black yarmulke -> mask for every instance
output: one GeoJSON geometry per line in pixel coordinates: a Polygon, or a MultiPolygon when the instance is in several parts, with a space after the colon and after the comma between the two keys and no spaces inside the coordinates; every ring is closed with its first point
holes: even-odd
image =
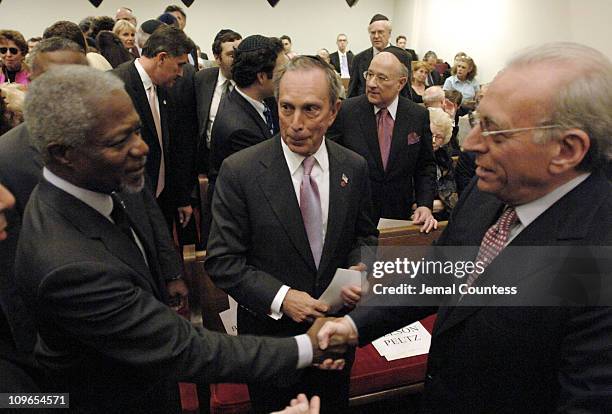
{"type": "Polygon", "coordinates": [[[260,35],[251,35],[242,40],[242,41],[236,49],[241,52],[253,51],[268,48],[273,49],[273,44],[271,40],[267,37],[260,35]]]}
{"type": "Polygon", "coordinates": [[[374,23],[372,22],[381,21],[389,21],[389,20],[385,15],[379,14],[375,14],[370,21],[369,25],[370,24],[374,23]]]}
{"type": "Polygon", "coordinates": [[[411,57],[409,53],[405,50],[401,48],[394,46],[389,46],[382,51],[384,52],[388,52],[392,54],[410,71],[411,69],[411,57]]]}
{"type": "Polygon", "coordinates": [[[141,28],[144,32],[148,34],[152,34],[160,25],[165,24],[160,21],[156,19],[151,19],[153,20],[148,20],[144,22],[141,24],[141,28]]]}

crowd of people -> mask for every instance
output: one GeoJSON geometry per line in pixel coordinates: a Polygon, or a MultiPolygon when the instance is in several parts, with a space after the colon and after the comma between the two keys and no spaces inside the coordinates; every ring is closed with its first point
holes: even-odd
{"type": "MultiPolygon", "coordinates": [[[[171,4],[155,19],[139,23],[131,8],[120,7],[115,15],[56,22],[28,41],[16,30],[0,29],[0,223],[1,271],[0,356],[2,392],[68,392],[74,412],[178,412],[178,382],[247,382],[254,412],[347,412],[354,344],[364,345],[386,333],[437,312],[422,403],[425,412],[604,412],[612,407],[611,307],[607,301],[564,307],[555,295],[552,307],[462,306],[471,298],[443,297],[433,306],[378,306],[361,306],[367,291],[357,284],[342,287],[342,309],[333,313],[321,297],[339,268],[368,272],[374,259],[380,218],[410,220],[427,234],[448,220],[438,246],[475,246],[474,256],[488,263],[483,274],[473,273],[467,283],[475,286],[504,281],[528,286],[538,268],[537,258],[512,272],[503,249],[509,245],[554,245],[609,246],[612,241],[610,162],[612,155],[612,62],[598,51],[572,42],[547,44],[522,52],[488,85],[479,84],[475,60],[460,51],[449,66],[431,50],[420,59],[402,34],[391,45],[392,21],[378,13],[367,24],[371,47],[354,55],[345,34],[336,36],[337,52],[321,49],[313,56],[295,53],[290,36],[243,35],[231,29],[220,30],[212,41],[212,60],[184,32],[188,16],[183,8],[171,4]],[[238,301],[238,337],[204,330],[179,315],[188,294],[176,245],[193,244],[206,251],[205,269],[216,285],[238,301]],[[200,197],[198,175],[208,178],[208,192],[200,197]]],[[[610,275],[609,261],[594,254],[595,274],[610,275]]]]}

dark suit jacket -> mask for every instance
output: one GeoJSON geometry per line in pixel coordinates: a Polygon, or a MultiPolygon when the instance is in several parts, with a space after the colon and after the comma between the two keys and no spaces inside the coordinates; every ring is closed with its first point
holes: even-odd
{"type": "Polygon", "coordinates": [[[355,55],[351,69],[349,86],[347,92],[347,98],[363,95],[365,92],[365,80],[363,76],[363,72],[367,71],[373,57],[373,50],[371,46],[369,48],[355,55]]]}
{"type": "Polygon", "coordinates": [[[292,182],[280,142],[280,135],[229,157],[224,163],[218,179],[213,202],[213,221],[208,247],[208,256],[205,267],[217,285],[237,300],[240,305],[238,327],[240,333],[254,333],[277,336],[305,332],[308,325],[294,323],[287,315],[276,321],[267,316],[274,297],[283,284],[308,293],[317,299],[328,286],[337,268],[346,268],[361,261],[361,247],[377,244],[377,231],[369,217],[369,189],[366,163],[360,156],[328,140],[327,145],[330,164],[330,192],[328,225],[319,270],[315,266],[292,182]],[[341,186],[343,174],[348,178],[348,186],[341,186]]]}
{"type": "Polygon", "coordinates": [[[206,144],[206,132],[208,127],[211,103],[217,83],[219,71],[217,67],[200,70],[195,76],[195,86],[197,106],[198,146],[197,167],[200,173],[208,173],[209,154],[209,150],[206,144]]]}
{"type": "Polygon", "coordinates": [[[375,221],[379,218],[410,219],[412,202],[420,206],[432,207],[436,191],[436,170],[431,141],[431,132],[429,126],[429,115],[427,110],[400,96],[393,133],[391,148],[386,172],[383,168],[378,140],[376,118],[373,105],[369,103],[366,95],[345,100],[334,123],[328,132],[328,137],[363,156],[367,161],[369,170],[375,221]]]}
{"type": "Polygon", "coordinates": [[[297,364],[297,345],[293,338],[272,340],[249,337],[234,337],[196,329],[187,321],[163,304],[164,294],[159,275],[156,222],[145,205],[154,202],[148,191],[125,196],[128,217],[147,253],[148,267],[137,247],[118,227],[84,203],[43,180],[32,194],[24,219],[16,264],[20,277],[19,288],[26,302],[36,315],[40,338],[36,348],[36,357],[49,374],[54,390],[70,393],[71,409],[86,412],[159,412],[164,403],[162,391],[166,383],[179,381],[208,382],[268,380],[285,372],[293,372],[297,364]]]}
{"type": "MultiPolygon", "coordinates": [[[[492,299],[487,306],[465,304],[461,307],[448,307],[458,301],[458,296],[444,298],[433,330],[422,408],[424,412],[448,412],[450,406],[455,413],[496,413],[609,412],[612,408],[612,371],[609,364],[612,359],[612,308],[575,306],[553,307],[536,306],[508,307],[509,303],[518,303],[533,292],[532,287],[542,283],[547,287],[549,275],[542,271],[544,258],[533,247],[522,251],[525,255],[519,259],[506,247],[475,282],[475,286],[517,286],[518,294],[511,299],[502,296],[492,299]]],[[[602,174],[595,173],[548,209],[511,241],[510,246],[571,246],[570,257],[555,259],[561,269],[574,266],[571,254],[579,250],[588,251],[594,246],[610,246],[612,242],[612,189],[602,174]]],[[[453,211],[448,225],[437,244],[444,246],[474,246],[472,261],[486,231],[496,221],[504,206],[499,200],[478,190],[474,179],[453,211]]],[[[437,309],[418,307],[388,308],[358,307],[351,315],[359,330],[360,342],[366,343],[385,333],[419,319],[437,309]]],[[[609,280],[610,259],[599,257],[589,261],[598,277],[609,280]]]]}
{"type": "MultiPolygon", "coordinates": [[[[222,163],[229,155],[268,139],[272,136],[265,122],[253,106],[234,89],[225,97],[218,110],[211,134],[210,162],[209,177],[214,182],[222,163]]],[[[273,107],[269,108],[274,111],[273,107]]]]}
{"type": "MultiPolygon", "coordinates": [[[[190,194],[195,184],[193,169],[195,149],[195,137],[191,133],[186,136],[180,132],[186,128],[196,128],[193,124],[187,122],[181,126],[176,126],[185,118],[179,112],[193,110],[193,106],[185,107],[185,102],[192,102],[188,105],[195,105],[195,98],[185,95],[190,87],[185,85],[189,82],[189,72],[185,72],[188,77],[184,80],[179,80],[172,89],[176,89],[171,93],[164,87],[157,87],[162,133],[163,149],[166,173],[165,190],[171,193],[178,206],[184,206],[189,204],[190,194]]],[[[133,62],[127,62],[114,69],[113,73],[124,81],[126,91],[130,96],[143,125],[142,136],[149,147],[146,169],[154,192],[157,186],[162,153],[148,99],[143,85],[137,70],[133,62]]],[[[195,123],[195,119],[191,119],[191,123],[195,123]]]]}
{"type": "MultiPolygon", "coordinates": [[[[29,354],[33,351],[36,340],[36,329],[31,316],[24,305],[20,296],[16,291],[15,283],[13,279],[13,272],[17,242],[26,205],[33,190],[41,178],[43,165],[40,154],[34,145],[25,124],[22,124],[0,137],[0,182],[8,188],[14,195],[16,199],[16,207],[7,213],[9,226],[8,231],[9,237],[2,244],[3,251],[0,262],[3,268],[10,277],[6,279],[2,278],[3,283],[0,297],[13,330],[16,344],[21,351],[29,354]]],[[[156,247],[160,253],[159,261],[164,279],[171,279],[182,273],[181,265],[173,243],[165,228],[165,223],[162,217],[156,214],[157,206],[155,202],[149,202],[152,198],[146,197],[145,206],[152,218],[158,219],[157,225],[153,226],[157,235],[156,239],[160,244],[156,247]]]]}
{"type": "MultiPolygon", "coordinates": [[[[341,73],[339,54],[339,52],[337,51],[330,54],[330,61],[337,73],[341,73]]],[[[347,61],[349,72],[350,73],[351,71],[354,54],[350,50],[346,52],[347,57],[347,61]]]]}
{"type": "Polygon", "coordinates": [[[8,224],[8,238],[1,243],[0,266],[3,271],[0,280],[0,303],[12,332],[5,332],[14,339],[17,349],[25,353],[29,353],[33,351],[36,340],[36,329],[30,314],[16,290],[14,274],[14,264],[16,248],[21,226],[22,217],[32,189],[36,186],[41,176],[42,162],[40,155],[32,143],[26,125],[22,123],[0,137],[0,182],[15,196],[16,202],[14,209],[6,212],[8,224]]]}

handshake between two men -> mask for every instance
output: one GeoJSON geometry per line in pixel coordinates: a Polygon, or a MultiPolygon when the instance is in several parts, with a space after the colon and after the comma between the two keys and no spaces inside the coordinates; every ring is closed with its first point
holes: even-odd
{"type": "MultiPolygon", "coordinates": [[[[313,346],[313,365],[325,370],[340,370],[344,368],[345,362],[344,356],[349,347],[357,345],[357,335],[355,330],[347,319],[330,317],[325,316],[329,309],[329,305],[313,298],[306,292],[290,289],[287,293],[282,305],[283,312],[297,322],[313,321],[313,324],[307,332],[313,346]]],[[[345,310],[352,310],[360,300],[362,295],[362,287],[354,285],[342,287],[341,295],[345,310]]],[[[362,263],[350,268],[351,270],[366,271],[366,266],[362,263]]]]}

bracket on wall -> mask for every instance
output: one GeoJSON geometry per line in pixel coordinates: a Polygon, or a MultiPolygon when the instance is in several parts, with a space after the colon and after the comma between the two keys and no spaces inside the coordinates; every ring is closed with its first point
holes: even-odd
{"type": "Polygon", "coordinates": [[[102,2],[102,0],[89,0],[89,1],[93,6],[97,8],[98,7],[99,7],[102,2]]]}
{"type": "Polygon", "coordinates": [[[281,0],[267,0],[271,7],[275,7],[279,2],[281,0]]]}
{"type": "Polygon", "coordinates": [[[194,0],[182,0],[183,4],[184,3],[186,7],[190,7],[194,2],[194,0]]]}
{"type": "Polygon", "coordinates": [[[353,7],[358,1],[359,0],[346,0],[346,1],[349,6],[349,7],[353,7]]]}

